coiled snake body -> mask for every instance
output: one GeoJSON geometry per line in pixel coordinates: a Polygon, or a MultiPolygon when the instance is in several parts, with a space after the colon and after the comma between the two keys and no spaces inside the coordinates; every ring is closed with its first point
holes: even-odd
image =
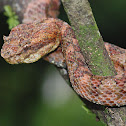
{"type": "Polygon", "coordinates": [[[118,74],[115,76],[110,76],[106,77],[94,75],[91,72],[85,62],[85,60],[82,54],[77,40],[71,27],[66,23],[58,19],[51,18],[47,18],[40,21],[36,21],[32,23],[26,24],[21,24],[12,29],[8,37],[4,37],[5,42],[1,50],[1,55],[5,60],[11,64],[26,63],[31,63],[36,61],[44,56],[49,53],[56,50],[57,47],[62,48],[62,54],[60,51],[60,56],[65,58],[61,58],[63,63],[65,60],[68,70],[71,84],[75,91],[82,97],[87,99],[88,100],[97,104],[105,105],[110,106],[121,106],[126,104],[126,62],[126,50],[110,44],[105,42],[105,46],[110,56],[113,61],[118,74]],[[62,55],[63,52],[63,57],[62,55]]]}

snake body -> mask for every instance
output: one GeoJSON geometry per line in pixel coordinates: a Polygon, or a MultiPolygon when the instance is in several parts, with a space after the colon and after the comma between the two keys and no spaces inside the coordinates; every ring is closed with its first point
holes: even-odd
{"type": "Polygon", "coordinates": [[[60,4],[59,0],[34,0],[29,3],[25,13],[24,14],[24,18],[23,23],[27,24],[21,24],[12,29],[8,37],[4,37],[4,44],[1,50],[1,55],[5,60],[11,64],[26,63],[30,63],[34,62],[38,60],[44,56],[44,59],[60,67],[65,67],[66,63],[69,74],[71,84],[74,89],[81,97],[86,99],[97,104],[105,105],[110,106],[119,106],[126,105],[126,67],[126,50],[111,44],[105,42],[105,46],[112,61],[113,61],[117,74],[116,76],[111,76],[105,77],[101,76],[93,75],[89,69],[82,54],[77,40],[71,27],[66,23],[58,19],[55,19],[59,13],[58,9],[60,4]],[[49,17],[55,17],[53,18],[47,18],[49,17]]]}
{"type": "Polygon", "coordinates": [[[26,63],[31,63],[36,61],[46,55],[52,51],[55,51],[57,47],[63,48],[62,49],[62,53],[66,63],[69,74],[71,84],[74,89],[81,97],[86,99],[97,104],[105,105],[110,106],[121,106],[126,104],[126,70],[125,72],[126,66],[126,50],[111,44],[107,43],[105,43],[106,48],[110,56],[113,61],[118,74],[115,76],[110,76],[106,77],[95,75],[93,75],[89,69],[81,52],[78,42],[72,29],[71,26],[64,22],[59,19],[50,18],[46,18],[41,21],[36,21],[32,23],[26,24],[21,24],[12,29],[8,37],[4,37],[5,42],[1,50],[1,55],[5,60],[11,64],[26,63]]]}

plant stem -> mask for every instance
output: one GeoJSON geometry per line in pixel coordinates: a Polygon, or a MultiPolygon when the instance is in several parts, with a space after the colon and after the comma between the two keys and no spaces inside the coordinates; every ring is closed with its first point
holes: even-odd
{"type": "Polygon", "coordinates": [[[71,24],[75,32],[77,38],[79,42],[80,47],[88,65],[93,74],[97,75],[108,76],[115,75],[116,73],[114,69],[113,63],[111,61],[104,46],[104,43],[99,31],[97,25],[93,16],[92,11],[89,4],[87,0],[62,0],[64,6],[71,24]]]}

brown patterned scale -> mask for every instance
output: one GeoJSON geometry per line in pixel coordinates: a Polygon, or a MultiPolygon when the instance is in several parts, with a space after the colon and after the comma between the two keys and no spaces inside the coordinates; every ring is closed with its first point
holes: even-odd
{"type": "MultiPolygon", "coordinates": [[[[11,64],[26,63],[30,63],[34,62],[38,60],[47,54],[54,50],[59,51],[59,55],[53,55],[53,53],[48,56],[53,57],[55,57],[49,62],[57,64],[60,60],[60,64],[65,64],[65,61],[68,69],[70,79],[72,86],[77,93],[82,97],[87,99],[88,100],[97,104],[105,105],[110,106],[121,106],[126,104],[126,70],[125,72],[126,66],[125,68],[126,64],[125,62],[126,58],[126,50],[123,49],[114,45],[108,44],[110,43],[105,43],[105,46],[110,56],[113,61],[118,74],[115,76],[102,77],[102,76],[93,75],[86,64],[83,56],[81,53],[80,46],[79,48],[78,42],[71,27],[66,23],[58,19],[49,18],[47,19],[43,19],[43,20],[39,22],[35,22],[27,24],[21,24],[12,29],[8,37],[4,37],[5,42],[1,50],[1,55],[7,62],[11,64]],[[55,49],[59,47],[57,50],[55,49]],[[56,60],[58,61],[53,61],[56,60]]],[[[49,57],[45,57],[46,60],[49,60],[49,57]]]]}

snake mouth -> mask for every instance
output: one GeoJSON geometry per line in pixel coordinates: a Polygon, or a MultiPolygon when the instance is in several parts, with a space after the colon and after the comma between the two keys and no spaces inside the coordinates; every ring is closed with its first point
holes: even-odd
{"type": "Polygon", "coordinates": [[[21,51],[17,51],[19,52],[14,54],[13,52],[11,55],[11,51],[9,52],[6,51],[6,52],[3,50],[1,50],[1,55],[8,63],[12,64],[27,63],[32,63],[37,61],[44,56],[49,53],[53,51],[59,46],[60,42],[60,40],[58,36],[56,39],[52,39],[52,42],[46,42],[46,41],[45,39],[43,43],[42,41],[37,43],[33,45],[25,45],[22,49],[18,48],[20,49],[17,49],[21,51]]]}
{"type": "Polygon", "coordinates": [[[59,38],[57,36],[57,40],[56,38],[55,43],[51,42],[53,43],[50,43],[43,45],[38,49],[36,49],[38,50],[30,54],[24,59],[23,63],[32,63],[37,61],[44,56],[49,53],[53,51],[59,46],[60,42],[59,38]]]}

